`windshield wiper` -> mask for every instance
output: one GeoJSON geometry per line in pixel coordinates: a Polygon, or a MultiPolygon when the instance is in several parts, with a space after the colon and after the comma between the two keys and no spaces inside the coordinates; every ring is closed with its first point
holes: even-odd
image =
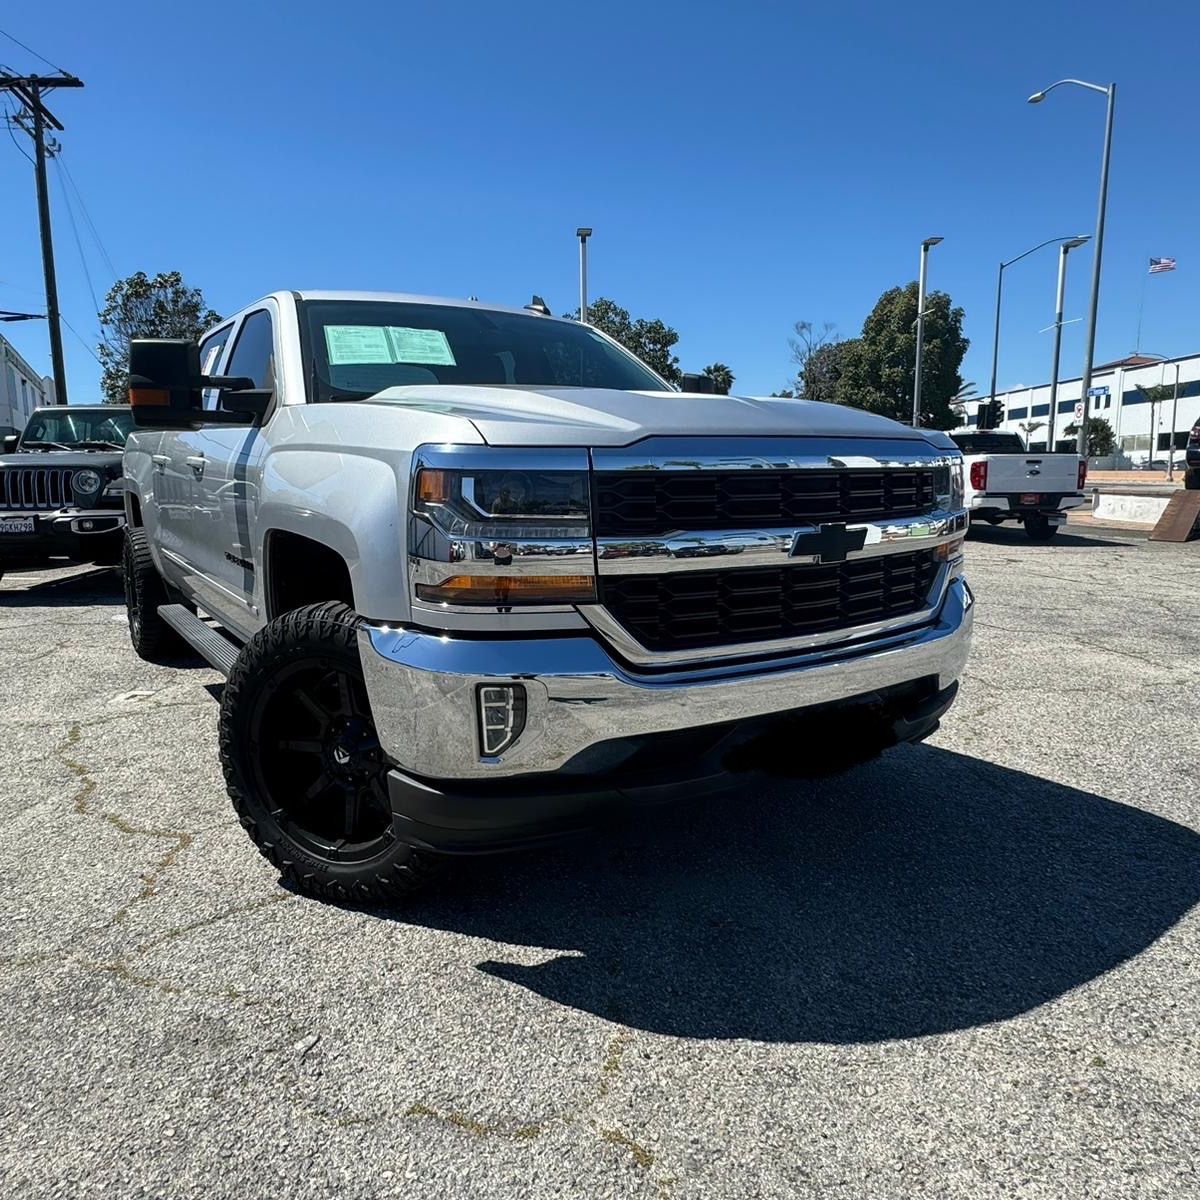
{"type": "Polygon", "coordinates": [[[25,449],[31,447],[47,447],[67,451],[71,450],[75,447],[54,441],[39,441],[24,442],[20,448],[25,449]]]}
{"type": "Polygon", "coordinates": [[[80,446],[95,446],[108,449],[119,450],[123,450],[125,445],[106,439],[83,439],[76,444],[80,446]]]}

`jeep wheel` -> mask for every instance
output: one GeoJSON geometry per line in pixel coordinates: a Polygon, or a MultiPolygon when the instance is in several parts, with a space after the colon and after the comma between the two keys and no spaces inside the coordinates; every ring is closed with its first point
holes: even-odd
{"type": "Polygon", "coordinates": [[[220,718],[220,751],[228,791],[241,822],[259,849],[289,883],[319,898],[348,901],[378,901],[401,897],[424,883],[439,859],[397,839],[387,789],[388,760],[379,743],[367,697],[357,639],[360,618],[343,603],[329,602],[300,608],[279,617],[250,639],[240,654],[223,691],[220,718]]]}
{"type": "Polygon", "coordinates": [[[144,529],[127,527],[124,535],[121,558],[124,590],[131,641],[136,653],[147,661],[156,662],[182,651],[183,643],[174,630],[163,621],[158,612],[159,607],[168,602],[165,586],[153,562],[144,529]]]}
{"type": "Polygon", "coordinates": [[[1058,532],[1058,525],[1050,522],[1046,516],[1038,514],[1024,518],[1024,526],[1027,536],[1034,541],[1048,541],[1058,532]]]}
{"type": "Polygon", "coordinates": [[[1184,475],[1184,486],[1185,490],[1200,490],[1200,467],[1193,469],[1186,469],[1184,475]]]}

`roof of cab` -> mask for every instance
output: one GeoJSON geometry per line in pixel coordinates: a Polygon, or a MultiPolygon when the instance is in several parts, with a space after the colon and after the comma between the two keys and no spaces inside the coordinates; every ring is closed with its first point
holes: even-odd
{"type": "Polygon", "coordinates": [[[477,300],[394,292],[314,289],[301,289],[290,293],[297,299],[308,301],[362,301],[419,304],[469,308],[523,315],[528,315],[532,310],[523,307],[483,302],[477,300]]]}

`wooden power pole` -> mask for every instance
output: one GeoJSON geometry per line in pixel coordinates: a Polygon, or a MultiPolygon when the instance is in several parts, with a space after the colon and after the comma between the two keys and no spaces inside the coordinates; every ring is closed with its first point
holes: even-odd
{"type": "Polygon", "coordinates": [[[61,132],[64,127],[45,105],[42,95],[57,88],[85,86],[81,80],[69,74],[15,76],[0,71],[0,92],[11,92],[21,101],[24,111],[18,115],[17,122],[33,138],[35,149],[34,163],[47,310],[56,404],[66,404],[68,399],[54,258],[46,168],[46,126],[61,132]]]}

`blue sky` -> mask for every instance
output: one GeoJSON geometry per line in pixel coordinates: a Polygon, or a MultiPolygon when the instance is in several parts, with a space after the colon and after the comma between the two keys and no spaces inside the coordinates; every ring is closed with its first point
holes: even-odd
{"type": "MultiPolygon", "coordinates": [[[[1093,231],[1104,97],[1066,87],[1035,108],[1024,98],[1064,75],[1118,83],[1118,108],[1097,352],[1100,361],[1132,350],[1148,255],[1176,256],[1178,271],[1148,279],[1142,349],[1170,356],[1199,349],[1200,181],[1193,54],[1200,26],[1195,0],[1154,3],[1133,20],[1128,5],[1041,3],[899,5],[687,2],[527,5],[484,3],[227,4],[65,3],[6,10],[0,26],[86,81],[86,89],[56,94],[66,163],[118,273],[178,268],[223,312],[279,287],[376,287],[522,303],[536,290],[559,312],[576,305],[577,224],[592,225],[591,292],[676,326],[685,370],[722,359],[735,370],[737,392],[766,393],[786,381],[790,324],[803,317],[853,335],[882,289],[915,278],[921,238],[944,235],[931,257],[930,283],[964,306],[971,345],[963,374],[987,389],[996,263],[1048,237],[1093,231]]],[[[1000,386],[1040,382],[1048,376],[1056,256],[1051,248],[1007,271],[1000,386]]],[[[0,308],[42,308],[32,171],[6,136],[0,139],[0,308]]],[[[63,314],[89,344],[97,324],[56,171],[51,174],[63,314]]],[[[79,339],[64,331],[73,401],[95,397],[99,369],[79,339]]],[[[1091,260],[1089,248],[1072,254],[1066,317],[1084,316],[1091,260]]],[[[50,370],[44,325],[1,327],[36,367],[50,370]]],[[[1079,375],[1083,348],[1082,321],[1064,331],[1063,376],[1079,375]]],[[[77,214],[95,291],[101,299],[112,277],[77,214]]],[[[38,61],[0,37],[0,63],[27,70],[38,61]]]]}

